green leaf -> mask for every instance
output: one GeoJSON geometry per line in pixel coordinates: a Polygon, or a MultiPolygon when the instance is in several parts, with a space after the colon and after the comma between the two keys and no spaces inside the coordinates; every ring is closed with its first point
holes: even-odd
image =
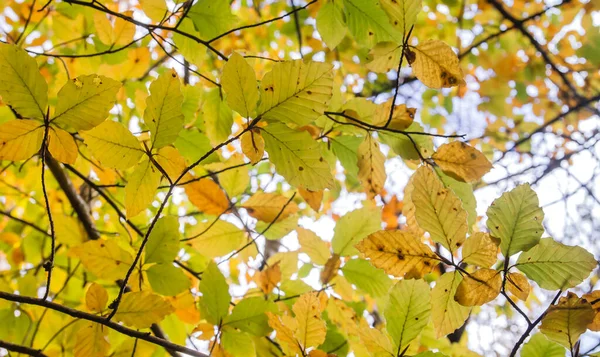
{"type": "Polygon", "coordinates": [[[158,264],[151,267],[146,271],[148,279],[153,291],[159,294],[167,296],[174,296],[186,290],[190,287],[190,281],[180,268],[175,267],[170,263],[158,264]]]}
{"type": "Polygon", "coordinates": [[[72,128],[76,130],[90,130],[103,122],[109,114],[116,101],[116,96],[121,86],[121,83],[112,79],[103,76],[95,75],[84,75],[68,81],[61,89],[58,93],[58,102],[54,116],[51,121],[60,126],[72,128]]]}
{"type": "Polygon", "coordinates": [[[373,297],[380,297],[386,295],[392,285],[392,281],[383,270],[376,268],[367,261],[363,259],[353,259],[345,263],[346,264],[341,269],[345,277],[349,282],[373,297]]]}
{"type": "Polygon", "coordinates": [[[257,336],[267,336],[272,330],[268,324],[268,318],[265,313],[268,311],[275,313],[277,312],[277,308],[274,303],[261,297],[249,297],[238,302],[230,315],[223,320],[223,326],[230,326],[251,334],[257,336]]]}
{"type": "Polygon", "coordinates": [[[256,109],[259,97],[258,85],[255,72],[242,56],[235,51],[229,59],[229,61],[225,64],[221,78],[222,87],[227,95],[227,102],[230,107],[241,115],[246,118],[252,117],[256,109]]]}
{"type": "Polygon", "coordinates": [[[154,198],[161,180],[162,175],[159,171],[148,159],[144,159],[136,168],[132,175],[130,177],[125,189],[125,201],[126,213],[129,218],[134,217],[140,213],[148,207],[154,198]]]}
{"type": "Polygon", "coordinates": [[[309,190],[316,191],[333,186],[333,178],[329,164],[325,160],[321,155],[321,151],[317,141],[315,141],[307,131],[296,131],[281,123],[272,123],[265,128],[261,128],[261,132],[265,141],[265,148],[269,155],[270,161],[275,165],[277,172],[285,178],[289,184],[295,187],[301,187],[309,190]]]}
{"type": "Polygon", "coordinates": [[[271,71],[265,74],[261,82],[261,100],[257,115],[268,120],[277,120],[287,124],[294,124],[300,126],[304,126],[317,119],[327,109],[327,105],[333,94],[333,66],[329,64],[310,61],[306,63],[300,60],[277,62],[271,71]]]}
{"type": "MultiPolygon", "coordinates": [[[[380,133],[381,141],[392,148],[393,151],[405,160],[419,160],[420,158],[415,148],[416,144],[423,157],[429,157],[433,151],[433,146],[432,137],[425,135],[412,135],[415,144],[405,135],[394,133],[380,133]]],[[[414,122],[405,130],[408,132],[425,132],[421,124],[414,122]]]]}
{"type": "Polygon", "coordinates": [[[530,338],[528,342],[524,345],[521,351],[521,357],[564,357],[566,352],[564,347],[555,342],[549,340],[541,333],[537,333],[530,338]]]}
{"type": "Polygon", "coordinates": [[[22,49],[14,45],[0,43],[0,73],[2,73],[0,81],[0,96],[3,102],[8,105],[23,118],[34,119],[43,119],[45,114],[48,100],[47,93],[48,89],[46,81],[40,73],[35,59],[30,56],[22,49]]]}
{"type": "Polygon", "coordinates": [[[549,290],[568,289],[578,285],[589,276],[589,275],[597,266],[597,262],[592,254],[580,247],[576,246],[570,246],[557,242],[550,238],[540,239],[539,244],[520,255],[515,266],[521,271],[530,279],[534,280],[540,287],[549,290]]]}
{"type": "Polygon", "coordinates": [[[231,297],[229,293],[229,287],[225,278],[214,261],[211,261],[203,273],[199,286],[199,290],[202,295],[200,306],[203,317],[210,323],[217,325],[221,324],[221,322],[228,314],[231,297]]]}
{"type": "Polygon", "coordinates": [[[154,263],[168,263],[173,261],[179,250],[179,223],[177,218],[173,216],[167,216],[159,219],[153,229],[149,236],[145,251],[145,264],[154,263]]]}
{"type": "Polygon", "coordinates": [[[109,168],[113,168],[121,170],[126,170],[138,163],[144,153],[137,138],[126,128],[122,124],[109,120],[88,131],[79,133],[83,138],[85,143],[95,158],[99,160],[101,164],[109,168]]]}
{"type": "Polygon", "coordinates": [[[333,138],[330,140],[332,149],[335,155],[339,160],[345,170],[346,177],[355,181],[358,180],[358,148],[364,138],[353,136],[345,135],[333,138]]]}
{"type": "MultiPolygon", "coordinates": [[[[174,144],[181,154],[191,163],[195,162],[202,157],[212,149],[210,142],[207,136],[197,130],[189,129],[181,132],[174,144]]],[[[202,162],[206,164],[219,161],[218,155],[216,153],[212,153],[202,162]]]]}
{"type": "Polygon", "coordinates": [[[341,1],[328,0],[320,9],[316,17],[316,27],[321,37],[329,49],[332,50],[343,40],[347,32],[347,28],[344,22],[344,15],[341,1]]]}
{"type": "Polygon", "coordinates": [[[255,345],[253,339],[247,333],[229,329],[225,329],[221,335],[221,344],[224,349],[233,356],[240,357],[256,357],[256,352],[255,345]]]}
{"type": "Polygon", "coordinates": [[[388,17],[378,3],[370,0],[344,0],[344,6],[348,28],[355,39],[360,45],[371,49],[377,43],[387,41],[394,41],[398,43],[402,43],[402,34],[390,24],[388,17]]]}
{"type": "Polygon", "coordinates": [[[334,229],[334,235],[332,239],[332,245],[333,253],[343,256],[349,256],[358,254],[358,250],[354,246],[359,242],[370,234],[380,230],[381,228],[381,213],[379,209],[375,207],[364,207],[347,213],[338,220],[334,229]]]}
{"type": "Polygon", "coordinates": [[[214,88],[205,93],[203,106],[202,107],[202,117],[206,131],[206,135],[210,140],[211,145],[215,146],[226,140],[231,133],[233,122],[233,112],[222,99],[219,88],[214,88]]]}
{"type": "Polygon", "coordinates": [[[412,26],[416,24],[417,16],[422,9],[422,4],[421,0],[381,0],[381,5],[387,14],[391,22],[396,29],[406,37],[411,29],[412,26]]]}
{"type": "Polygon", "coordinates": [[[467,213],[467,223],[470,232],[476,221],[477,215],[476,208],[477,202],[473,190],[472,184],[461,182],[445,174],[440,170],[436,167],[436,173],[446,188],[450,188],[460,200],[462,203],[463,208],[467,213]]]}
{"type": "Polygon", "coordinates": [[[538,243],[544,231],[542,223],[544,216],[543,212],[539,205],[538,197],[528,184],[522,184],[510,191],[505,193],[499,198],[494,201],[487,211],[487,226],[492,236],[501,240],[500,247],[502,252],[505,257],[509,257],[516,253],[523,251],[527,251],[538,243]]]}
{"type": "Polygon", "coordinates": [[[237,17],[232,14],[229,1],[225,0],[201,0],[192,6],[187,16],[193,21],[195,27],[200,34],[200,38],[204,40],[209,40],[231,29],[237,21],[237,17]]]}
{"type": "Polygon", "coordinates": [[[432,316],[437,338],[439,338],[453,332],[462,326],[470,314],[471,308],[463,306],[456,302],[454,298],[458,286],[463,279],[458,271],[445,273],[436,281],[436,285],[432,290],[432,316]]]}
{"type": "Polygon", "coordinates": [[[157,149],[173,143],[177,138],[179,133],[183,127],[184,116],[182,111],[183,97],[180,87],[180,80],[175,70],[171,70],[163,73],[150,85],[150,91],[151,95],[146,99],[146,109],[144,113],[144,121],[150,130],[151,136],[152,148],[157,149]]]}
{"type": "Polygon", "coordinates": [[[410,279],[412,280],[402,280],[392,287],[389,293],[389,300],[385,308],[384,313],[386,321],[386,328],[393,340],[396,346],[401,350],[409,344],[412,340],[418,336],[428,323],[431,312],[431,294],[429,285],[423,280],[410,279]]]}

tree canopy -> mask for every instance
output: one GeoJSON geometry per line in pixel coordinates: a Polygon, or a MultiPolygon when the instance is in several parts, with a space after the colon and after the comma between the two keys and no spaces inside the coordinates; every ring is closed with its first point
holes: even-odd
{"type": "Polygon", "coordinates": [[[4,0],[0,8],[0,354],[77,357],[129,356],[316,357],[592,356],[600,354],[600,292],[597,275],[599,198],[600,141],[600,1],[408,0],[4,0]]]}

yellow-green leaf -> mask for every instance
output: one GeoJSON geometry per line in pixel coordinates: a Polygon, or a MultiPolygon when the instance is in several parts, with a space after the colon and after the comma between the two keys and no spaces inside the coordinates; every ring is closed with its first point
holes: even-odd
{"type": "Polygon", "coordinates": [[[261,100],[257,115],[268,120],[275,120],[300,126],[306,125],[323,114],[333,93],[333,67],[329,64],[310,61],[306,63],[300,60],[277,62],[271,71],[264,76],[261,82],[261,100]]]}
{"type": "Polygon", "coordinates": [[[171,304],[158,295],[147,291],[140,291],[138,292],[131,292],[124,294],[115,316],[115,320],[120,321],[129,326],[136,328],[147,328],[154,324],[161,322],[167,315],[171,314],[174,310],[171,304]]]}
{"type": "Polygon", "coordinates": [[[388,42],[381,42],[376,44],[370,51],[367,57],[366,67],[370,70],[379,73],[386,73],[392,70],[396,70],[399,63],[402,52],[402,46],[394,42],[388,42]]]}
{"type": "Polygon", "coordinates": [[[298,205],[293,201],[288,203],[289,198],[279,194],[274,193],[256,192],[242,205],[252,217],[262,221],[270,223],[276,220],[282,220],[295,213],[298,211],[298,205]]]}
{"type": "Polygon", "coordinates": [[[575,293],[568,292],[566,297],[561,297],[558,303],[550,307],[547,313],[543,318],[540,327],[540,331],[549,339],[556,342],[572,351],[580,336],[587,330],[587,326],[593,321],[594,315],[594,311],[590,303],[584,299],[579,298],[575,293]]]}
{"type": "Polygon", "coordinates": [[[330,252],[328,244],[317,236],[317,234],[310,230],[302,228],[297,228],[298,239],[300,246],[300,251],[307,254],[310,258],[313,263],[320,265],[324,265],[327,261],[330,255],[330,252]]]}
{"type": "Polygon", "coordinates": [[[549,340],[541,333],[535,333],[523,347],[521,351],[521,357],[564,357],[566,352],[564,347],[554,342],[549,340]]]}
{"type": "Polygon", "coordinates": [[[72,252],[80,259],[85,269],[100,278],[113,280],[120,279],[124,277],[133,261],[131,254],[124,250],[113,240],[108,240],[100,239],[87,242],[77,247],[72,248],[72,252]]]}
{"type": "Polygon", "coordinates": [[[397,230],[391,231],[383,230],[372,234],[358,244],[356,246],[363,256],[367,257],[374,266],[382,269],[388,274],[398,277],[402,277],[408,273],[418,276],[422,276],[430,272],[437,262],[437,258],[430,248],[408,232],[397,230]]]}
{"type": "Polygon", "coordinates": [[[358,177],[361,181],[364,190],[369,198],[372,199],[382,191],[387,177],[385,170],[385,158],[380,149],[378,141],[369,135],[368,135],[358,148],[358,166],[359,168],[358,177]]]}
{"type": "Polygon", "coordinates": [[[456,86],[465,84],[464,75],[460,66],[458,58],[450,46],[443,42],[438,40],[427,40],[416,47],[412,47],[408,50],[407,59],[412,68],[415,75],[422,83],[431,88],[437,89],[456,86]]]}
{"type": "Polygon", "coordinates": [[[414,339],[418,336],[428,323],[431,313],[431,293],[429,285],[423,280],[412,279],[410,280],[401,280],[392,287],[389,293],[389,300],[384,310],[384,314],[386,321],[386,328],[393,340],[396,346],[401,350],[409,344],[414,339]]]}
{"type": "Polygon", "coordinates": [[[463,262],[485,268],[488,268],[496,262],[498,258],[498,247],[489,235],[488,233],[476,232],[469,237],[465,242],[462,249],[463,262]]]}
{"type": "Polygon", "coordinates": [[[433,170],[426,166],[422,166],[415,172],[413,182],[414,187],[411,198],[415,208],[415,215],[419,226],[430,234],[432,240],[439,243],[452,252],[456,251],[462,244],[465,240],[468,229],[467,224],[467,213],[463,208],[461,202],[452,190],[445,188],[433,170]]]}
{"type": "Polygon", "coordinates": [[[175,296],[190,288],[190,281],[181,268],[174,267],[171,262],[154,265],[147,270],[146,273],[148,280],[153,291],[164,296],[175,296]]]}
{"type": "Polygon", "coordinates": [[[183,96],[180,87],[180,80],[175,70],[172,69],[160,75],[150,86],[150,91],[151,95],[146,99],[146,109],[144,113],[144,121],[149,128],[151,133],[152,148],[157,149],[173,143],[176,139],[183,126],[184,117],[182,112],[183,96]]]}
{"type": "Polygon", "coordinates": [[[318,142],[313,139],[307,131],[296,131],[281,123],[272,123],[265,128],[261,129],[270,161],[275,165],[277,172],[283,176],[289,184],[295,187],[300,187],[314,191],[333,187],[333,178],[330,167],[323,157],[318,142]]]}
{"type": "Polygon", "coordinates": [[[480,306],[495,299],[500,292],[502,285],[502,278],[500,272],[492,269],[480,269],[469,275],[465,275],[462,281],[459,285],[456,292],[455,299],[458,303],[464,306],[480,306]]]}
{"type": "Polygon", "coordinates": [[[332,246],[333,252],[341,256],[357,255],[357,251],[354,246],[364,238],[370,234],[375,232],[381,229],[381,211],[376,207],[365,207],[352,211],[346,214],[339,219],[334,229],[334,235],[332,239],[332,246]]]}
{"type": "Polygon", "coordinates": [[[110,120],[104,122],[90,131],[80,133],[93,156],[101,162],[106,167],[125,170],[131,167],[137,163],[143,154],[139,141],[130,131],[121,124],[110,120]]]}
{"type": "Polygon", "coordinates": [[[592,254],[580,247],[576,246],[569,246],[555,241],[551,238],[545,238],[540,241],[538,245],[523,253],[519,257],[515,266],[529,278],[535,281],[542,288],[550,290],[566,289],[574,287],[584,281],[597,266],[597,262],[592,254]]]}
{"type": "Polygon", "coordinates": [[[456,293],[457,289],[463,278],[458,271],[445,273],[436,281],[436,285],[432,290],[432,316],[437,338],[443,337],[461,327],[469,316],[471,308],[461,305],[455,301],[454,297],[456,293]]]}
{"type": "Polygon", "coordinates": [[[159,219],[150,234],[145,249],[145,257],[144,262],[145,264],[154,263],[171,263],[176,256],[179,250],[179,223],[177,218],[173,216],[167,216],[159,219]]]}
{"type": "Polygon", "coordinates": [[[44,136],[44,128],[41,122],[33,120],[11,120],[0,125],[0,160],[5,160],[16,161],[28,159],[40,150],[44,136]]]}
{"type": "Polygon", "coordinates": [[[231,296],[229,293],[229,287],[223,275],[215,262],[211,261],[203,272],[201,281],[198,289],[202,296],[200,306],[203,318],[204,318],[209,322],[218,325],[221,323],[222,319],[228,315],[229,307],[231,296]]]}
{"type": "Polygon", "coordinates": [[[311,347],[315,347],[323,343],[327,333],[325,321],[321,319],[321,313],[322,309],[320,305],[320,301],[316,292],[309,292],[301,296],[292,307],[297,323],[297,328],[294,332],[295,337],[304,350],[311,347]]]}
{"type": "Polygon", "coordinates": [[[480,151],[460,141],[455,141],[448,144],[445,144],[439,147],[432,157],[440,168],[448,175],[458,180],[466,182],[474,182],[480,180],[493,166],[480,151]]]}
{"type": "Polygon", "coordinates": [[[200,252],[204,256],[208,258],[212,258],[225,255],[239,248],[245,241],[245,232],[231,223],[222,220],[218,220],[214,222],[212,221],[201,222],[193,226],[189,233],[190,238],[189,244],[200,252]]]}
{"type": "Polygon", "coordinates": [[[202,118],[204,123],[206,136],[208,137],[212,146],[216,146],[227,139],[231,133],[233,122],[233,113],[232,111],[222,97],[221,92],[217,87],[208,91],[204,96],[204,102],[202,108],[202,118]]]}
{"type": "Polygon", "coordinates": [[[48,100],[47,93],[48,89],[47,84],[42,75],[40,73],[36,61],[22,49],[15,45],[0,43],[0,73],[2,73],[0,81],[0,96],[3,102],[10,106],[20,117],[28,119],[43,119],[46,113],[46,109],[48,100]]]}
{"type": "Polygon", "coordinates": [[[421,0],[381,0],[381,5],[387,14],[393,26],[406,37],[411,29],[411,27],[416,24],[417,16],[421,10],[422,6],[421,0]]]}
{"type": "Polygon", "coordinates": [[[72,128],[76,130],[90,130],[103,122],[107,117],[111,108],[113,107],[116,101],[116,96],[121,86],[121,83],[112,79],[103,76],[95,75],[84,75],[68,81],[61,89],[58,93],[58,103],[53,118],[50,120],[55,124],[60,126],[72,128]]]}
{"type": "Polygon", "coordinates": [[[75,343],[73,349],[73,355],[76,357],[105,357],[108,353],[110,349],[110,344],[108,341],[108,328],[100,324],[92,322],[85,322],[77,331],[75,337],[75,343]]]}
{"type": "Polygon", "coordinates": [[[158,169],[147,159],[144,159],[136,168],[129,180],[125,188],[125,204],[126,212],[128,217],[134,217],[147,208],[154,198],[161,180],[162,175],[158,169]]]}
{"type": "Polygon", "coordinates": [[[48,138],[48,149],[54,158],[61,162],[69,164],[74,164],[78,155],[78,148],[76,143],[70,133],[52,125],[49,127],[48,138]]]}
{"type": "Polygon", "coordinates": [[[257,105],[259,97],[258,85],[255,72],[242,56],[235,51],[224,66],[221,81],[222,87],[226,94],[229,107],[239,113],[243,117],[248,118],[254,115],[257,105]]]}
{"type": "Polygon", "coordinates": [[[495,200],[487,210],[487,226],[492,237],[500,239],[500,247],[502,252],[505,257],[509,257],[519,252],[528,250],[539,242],[544,230],[542,223],[545,214],[539,206],[538,198],[535,192],[530,188],[529,184],[522,184],[510,191],[505,193],[499,198],[495,200]]]}
{"type": "Polygon", "coordinates": [[[320,9],[316,17],[316,27],[321,37],[329,49],[332,50],[343,40],[347,32],[347,28],[344,22],[344,15],[341,1],[328,0],[320,9]]]}
{"type": "Polygon", "coordinates": [[[348,29],[358,44],[367,48],[371,48],[377,43],[387,41],[402,42],[402,33],[392,26],[384,10],[381,8],[379,3],[369,0],[344,0],[344,7],[348,29]]]}

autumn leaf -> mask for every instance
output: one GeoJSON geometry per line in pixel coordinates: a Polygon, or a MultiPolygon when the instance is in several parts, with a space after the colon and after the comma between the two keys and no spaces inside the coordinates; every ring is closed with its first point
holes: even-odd
{"type": "Polygon", "coordinates": [[[204,213],[214,215],[219,215],[229,210],[229,202],[226,195],[219,186],[219,185],[209,178],[203,178],[197,179],[188,174],[184,180],[188,182],[185,186],[185,192],[192,204],[204,213]]]}
{"type": "Polygon", "coordinates": [[[455,297],[458,287],[463,280],[463,278],[458,271],[444,273],[436,282],[436,284],[432,290],[432,307],[431,314],[437,337],[441,337],[453,332],[462,326],[470,314],[471,309],[456,302],[454,298],[455,297]]]}
{"type": "Polygon", "coordinates": [[[432,157],[445,173],[452,177],[465,182],[474,182],[479,180],[493,167],[487,159],[480,151],[462,142],[454,141],[454,142],[440,146],[432,157]]]}
{"type": "Polygon", "coordinates": [[[379,148],[379,144],[371,136],[367,136],[363,142],[358,148],[358,165],[359,169],[358,176],[361,181],[368,198],[372,198],[382,191],[386,180],[385,165],[384,167],[385,158],[379,148]]]}
{"type": "Polygon", "coordinates": [[[5,123],[0,124],[0,160],[5,160],[16,161],[28,159],[40,150],[44,135],[44,128],[41,122],[30,120],[12,120],[5,123]]]}
{"type": "Polygon", "coordinates": [[[249,158],[251,163],[254,164],[258,163],[262,158],[264,154],[265,143],[263,138],[259,130],[250,130],[242,135],[241,140],[241,145],[243,153],[249,158]]]}
{"type": "Polygon", "coordinates": [[[557,304],[550,307],[542,320],[540,327],[540,331],[549,339],[573,351],[573,349],[581,334],[587,330],[587,326],[593,321],[594,316],[591,304],[587,301],[578,297],[576,294],[568,291],[567,296],[561,297],[557,304]]]}
{"type": "Polygon", "coordinates": [[[496,262],[498,258],[498,246],[490,236],[486,233],[480,232],[476,232],[467,239],[464,244],[462,250],[463,262],[485,268],[488,268],[496,262]]]}
{"type": "Polygon", "coordinates": [[[127,325],[137,328],[149,328],[152,324],[159,323],[168,315],[173,312],[173,307],[160,296],[146,291],[140,291],[138,292],[132,292],[124,294],[115,317],[116,320],[121,321],[127,325]]]}
{"type": "Polygon", "coordinates": [[[85,143],[94,156],[104,165],[110,168],[125,170],[135,165],[139,161],[143,154],[141,146],[137,138],[128,130],[122,124],[108,120],[99,125],[91,130],[81,133],[85,143]]]}
{"type": "Polygon", "coordinates": [[[252,68],[239,53],[233,53],[223,69],[223,73],[221,80],[223,88],[227,96],[227,102],[230,107],[244,117],[248,118],[253,116],[257,106],[259,95],[258,86],[255,73],[252,68]]]}
{"type": "Polygon", "coordinates": [[[429,285],[423,280],[412,280],[401,280],[392,287],[389,293],[389,301],[385,308],[384,313],[387,324],[387,330],[400,351],[419,335],[428,323],[431,313],[431,294],[429,285]]]}
{"type": "Polygon", "coordinates": [[[437,40],[428,40],[415,47],[411,46],[407,53],[407,59],[413,70],[416,77],[427,86],[433,88],[443,88],[456,86],[465,84],[464,75],[460,67],[458,58],[451,48],[444,42],[437,40]]]}
{"type": "Polygon", "coordinates": [[[320,302],[317,293],[306,293],[301,296],[292,307],[297,323],[297,328],[294,333],[295,337],[304,350],[308,348],[317,346],[324,342],[326,335],[326,327],[325,322],[320,318],[321,312],[320,302]]]}
{"type": "Polygon", "coordinates": [[[464,276],[456,291],[455,300],[460,304],[464,306],[480,306],[495,299],[500,292],[502,284],[502,279],[500,272],[490,269],[479,269],[473,273],[464,276]]]}
{"type": "Polygon", "coordinates": [[[282,220],[297,212],[299,207],[293,202],[288,203],[289,199],[287,197],[273,193],[257,192],[241,206],[253,217],[267,223],[275,222],[277,220],[282,220]]]}

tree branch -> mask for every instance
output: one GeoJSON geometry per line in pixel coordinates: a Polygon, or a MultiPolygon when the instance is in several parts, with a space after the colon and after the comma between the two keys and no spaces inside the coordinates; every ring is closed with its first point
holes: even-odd
{"type": "Polygon", "coordinates": [[[47,357],[47,355],[38,350],[21,345],[14,344],[6,341],[0,340],[0,348],[3,348],[11,352],[16,352],[21,354],[25,354],[30,356],[41,357],[47,357]]]}

